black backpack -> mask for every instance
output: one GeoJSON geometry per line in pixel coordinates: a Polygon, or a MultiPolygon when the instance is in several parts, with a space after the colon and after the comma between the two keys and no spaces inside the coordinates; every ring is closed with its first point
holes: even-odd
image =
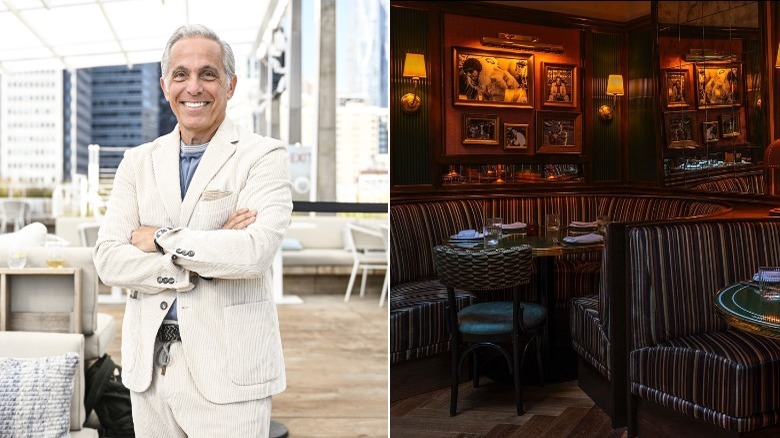
{"type": "Polygon", "coordinates": [[[105,354],[86,370],[85,375],[86,384],[85,399],[85,406],[87,418],[94,409],[100,421],[101,427],[101,437],[122,438],[135,438],[134,428],[131,405],[130,392],[123,384],[121,378],[121,367],[115,364],[108,354],[105,354]]]}

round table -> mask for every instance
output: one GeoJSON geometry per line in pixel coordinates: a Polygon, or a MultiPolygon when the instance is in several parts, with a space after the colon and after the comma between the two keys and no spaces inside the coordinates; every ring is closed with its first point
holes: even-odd
{"type": "Polygon", "coordinates": [[[715,299],[715,305],[720,314],[729,325],[740,330],[751,333],[774,338],[780,338],[780,300],[765,300],[760,296],[758,284],[751,282],[741,282],[729,286],[717,292],[715,299]]]}

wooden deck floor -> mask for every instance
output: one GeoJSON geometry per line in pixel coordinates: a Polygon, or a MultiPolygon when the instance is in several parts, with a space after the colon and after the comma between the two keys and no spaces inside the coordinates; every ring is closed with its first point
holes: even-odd
{"type": "MultiPolygon", "coordinates": [[[[272,418],[282,423],[289,429],[291,438],[308,437],[388,437],[388,307],[378,308],[378,294],[369,294],[364,298],[354,297],[347,303],[343,303],[343,295],[322,295],[302,296],[304,303],[299,305],[280,305],[278,309],[287,375],[287,391],[273,398],[272,418]]],[[[121,361],[121,322],[124,312],[124,305],[100,304],[100,311],[114,315],[120,328],[114,341],[108,352],[117,362],[121,361]]]]}

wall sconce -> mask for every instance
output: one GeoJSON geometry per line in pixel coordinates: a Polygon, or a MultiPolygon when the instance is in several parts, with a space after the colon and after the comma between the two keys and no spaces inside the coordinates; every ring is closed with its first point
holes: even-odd
{"type": "MultiPolygon", "coordinates": [[[[613,96],[613,105],[616,105],[617,96],[624,96],[624,88],[622,75],[609,75],[606,93],[613,96]]],[[[611,120],[613,115],[613,108],[605,104],[598,108],[599,117],[606,121],[611,120]]]]}
{"type": "Polygon", "coordinates": [[[780,44],[778,44],[778,49],[776,59],[775,68],[780,68],[780,44]]]}
{"type": "Polygon", "coordinates": [[[406,53],[403,72],[403,77],[411,77],[413,82],[414,91],[409,93],[404,94],[401,98],[401,107],[404,112],[411,114],[416,112],[420,109],[421,103],[421,98],[416,93],[417,86],[419,82],[420,78],[426,78],[425,59],[423,54],[406,53]]]}

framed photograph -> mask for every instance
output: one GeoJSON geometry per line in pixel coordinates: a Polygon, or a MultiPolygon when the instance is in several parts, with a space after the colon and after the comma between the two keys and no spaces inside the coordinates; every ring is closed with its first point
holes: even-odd
{"type": "Polygon", "coordinates": [[[504,132],[504,149],[509,150],[526,152],[532,149],[531,133],[529,124],[523,124],[505,123],[503,128],[504,132]]]}
{"type": "Polygon", "coordinates": [[[720,140],[719,123],[716,121],[707,121],[702,123],[702,136],[704,143],[715,143],[720,140]]]}
{"type": "Polygon", "coordinates": [[[453,47],[453,63],[454,105],[529,108],[533,107],[534,74],[533,69],[533,55],[527,54],[514,54],[502,52],[459,47],[453,47]]]}
{"type": "Polygon", "coordinates": [[[706,108],[729,107],[741,106],[743,95],[743,89],[742,84],[744,80],[742,76],[742,69],[740,63],[729,63],[727,64],[696,64],[695,67],[696,74],[697,108],[706,108]]]}
{"type": "Polygon", "coordinates": [[[495,115],[464,114],[463,131],[463,144],[499,145],[498,135],[499,133],[499,117],[495,115]]]}
{"type": "Polygon", "coordinates": [[[692,94],[693,86],[690,81],[689,76],[689,70],[685,69],[665,69],[661,72],[664,84],[663,92],[665,108],[687,108],[693,104],[692,94]]]}
{"type": "Polygon", "coordinates": [[[576,113],[549,111],[537,111],[536,127],[537,131],[536,152],[542,154],[580,154],[582,151],[581,130],[581,113],[576,113]]]}
{"type": "Polygon", "coordinates": [[[699,146],[696,125],[696,111],[673,111],[665,113],[665,125],[667,145],[668,149],[691,149],[699,146]]]}
{"type": "Polygon", "coordinates": [[[738,137],[741,131],[740,118],[739,112],[736,112],[728,114],[724,114],[720,116],[721,128],[721,137],[725,138],[738,137]]]}
{"type": "Polygon", "coordinates": [[[578,82],[578,77],[577,66],[573,65],[562,64],[542,63],[542,77],[544,81],[544,93],[543,106],[566,107],[578,108],[578,104],[577,100],[578,92],[577,86],[578,82]]]}

